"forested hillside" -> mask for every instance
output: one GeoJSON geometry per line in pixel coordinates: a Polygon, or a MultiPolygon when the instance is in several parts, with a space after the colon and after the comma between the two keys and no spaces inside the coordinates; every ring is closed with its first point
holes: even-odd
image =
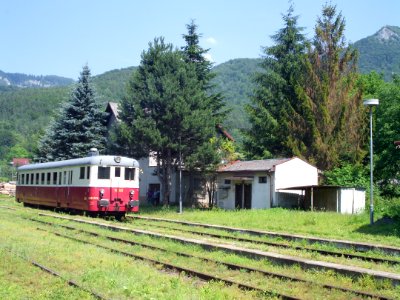
{"type": "Polygon", "coordinates": [[[45,87],[66,86],[72,84],[73,80],[68,78],[52,75],[42,76],[30,75],[18,73],[6,73],[0,70],[0,87],[10,86],[19,87],[45,87]]]}
{"type": "Polygon", "coordinates": [[[237,139],[239,135],[237,129],[248,127],[248,122],[244,110],[244,104],[249,103],[249,97],[252,93],[254,86],[252,79],[253,75],[259,70],[259,64],[262,59],[234,59],[214,67],[213,71],[217,74],[213,81],[216,90],[221,92],[224,96],[225,102],[231,111],[226,121],[225,125],[237,139]]]}
{"type": "Polygon", "coordinates": [[[379,73],[383,73],[386,80],[391,79],[393,73],[400,74],[400,27],[394,26],[385,26],[373,35],[360,40],[354,43],[354,47],[359,50],[359,69],[361,73],[368,73],[372,71],[375,71],[379,73]]]}
{"type": "MultiPolygon", "coordinates": [[[[36,146],[38,138],[62,102],[67,99],[73,86],[73,80],[56,76],[34,76],[22,74],[11,74],[0,71],[0,161],[6,162],[11,157],[17,155],[16,150],[25,149],[30,153],[36,146]],[[44,88],[43,86],[53,86],[57,86],[44,88]]],[[[259,68],[260,59],[249,59],[243,58],[228,61],[212,68],[216,75],[213,80],[214,90],[222,93],[226,104],[231,111],[224,125],[233,135],[236,139],[240,138],[239,129],[248,127],[247,116],[243,108],[245,103],[249,103],[249,98],[253,90],[252,76],[259,68]]],[[[374,70],[380,73],[384,73],[385,79],[391,79],[392,73],[400,73],[400,28],[393,26],[385,26],[374,35],[358,41],[353,46],[359,50],[359,69],[363,74],[374,70]]],[[[110,71],[92,78],[97,94],[97,101],[105,105],[108,101],[119,102],[125,94],[125,87],[129,78],[136,67],[131,67],[110,71]]]]}

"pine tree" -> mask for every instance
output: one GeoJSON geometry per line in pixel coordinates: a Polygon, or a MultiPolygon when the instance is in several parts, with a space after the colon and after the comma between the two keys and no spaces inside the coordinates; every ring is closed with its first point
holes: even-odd
{"type": "Polygon", "coordinates": [[[192,19],[190,23],[186,25],[187,33],[182,35],[187,45],[181,47],[186,62],[194,65],[196,71],[198,83],[207,94],[210,107],[214,116],[218,116],[218,122],[221,123],[226,116],[227,112],[222,94],[214,92],[214,86],[211,79],[215,78],[216,74],[212,72],[213,63],[206,59],[206,55],[210,49],[203,49],[199,44],[199,40],[202,35],[196,32],[198,27],[192,19]]]}
{"type": "Polygon", "coordinates": [[[86,64],[81,73],[78,82],[71,94],[69,101],[63,105],[57,117],[49,126],[39,143],[38,152],[38,158],[43,161],[68,159],[86,156],[90,148],[95,147],[100,151],[104,149],[106,141],[105,137],[106,131],[105,120],[106,122],[106,115],[95,101],[95,93],[90,80],[90,69],[86,64]]]}
{"type": "Polygon", "coordinates": [[[243,143],[248,156],[255,158],[267,158],[275,156],[281,156],[292,155],[294,151],[291,144],[292,136],[299,137],[302,133],[291,128],[291,123],[296,124],[302,121],[303,117],[302,104],[299,99],[296,90],[303,75],[303,59],[306,48],[306,40],[304,36],[301,32],[303,29],[297,26],[297,21],[298,17],[293,15],[293,8],[291,5],[287,13],[283,18],[285,26],[272,37],[276,45],[264,49],[265,56],[261,64],[262,72],[256,74],[255,79],[256,88],[251,99],[252,104],[246,107],[251,126],[250,130],[245,131],[245,138],[243,143]]]}
{"type": "MultiPolygon", "coordinates": [[[[197,33],[197,26],[193,20],[186,25],[187,33],[182,35],[187,45],[180,47],[185,58],[186,63],[193,65],[196,71],[198,84],[208,97],[204,99],[211,110],[212,116],[215,120],[215,127],[219,126],[227,115],[227,112],[222,94],[214,92],[215,87],[211,82],[216,75],[212,71],[213,64],[205,57],[210,49],[203,49],[199,44],[199,40],[202,35],[197,33]]],[[[184,160],[185,167],[189,172],[189,176],[193,179],[194,173],[201,174],[205,180],[209,196],[209,203],[211,208],[216,190],[216,170],[221,160],[221,150],[218,148],[222,141],[211,142],[211,140],[208,144],[204,144],[201,150],[188,155],[184,160]]],[[[188,198],[192,200],[192,205],[195,198],[193,196],[194,191],[193,182],[191,178],[189,181],[188,198]]],[[[217,133],[215,129],[215,138],[217,138],[217,133]]]]}
{"type": "MultiPolygon", "coordinates": [[[[365,140],[364,119],[365,115],[363,107],[361,90],[357,84],[357,51],[346,45],[344,34],[345,26],[345,21],[341,13],[337,14],[335,6],[325,5],[322,11],[322,17],[318,18],[313,43],[308,52],[305,71],[306,76],[301,88],[297,92],[302,102],[306,103],[308,108],[304,123],[300,123],[301,130],[307,133],[304,143],[306,150],[302,155],[322,169],[330,169],[339,165],[344,162],[353,163],[359,162],[365,154],[362,147],[365,140]]],[[[292,124],[296,127],[300,124],[292,124]]]]}
{"type": "Polygon", "coordinates": [[[198,82],[195,68],[193,64],[188,64],[180,51],[174,50],[172,44],[165,44],[163,38],[156,38],[147,51],[142,53],[141,62],[128,84],[128,93],[121,103],[121,123],[119,131],[121,141],[125,150],[138,158],[148,156],[151,152],[155,153],[157,162],[157,173],[162,184],[161,191],[165,206],[169,203],[171,191],[171,179],[172,171],[179,163],[180,152],[185,159],[185,164],[189,163],[187,158],[192,157],[195,166],[198,157],[206,161],[214,158],[205,156],[203,150],[208,147],[208,143],[214,133],[216,121],[208,104],[208,97],[198,82]]]}

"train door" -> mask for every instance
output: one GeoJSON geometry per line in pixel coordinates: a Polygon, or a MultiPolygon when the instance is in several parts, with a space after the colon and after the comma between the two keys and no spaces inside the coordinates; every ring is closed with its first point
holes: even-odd
{"type": "Polygon", "coordinates": [[[121,177],[121,167],[114,167],[114,171],[110,181],[110,200],[113,199],[118,199],[122,198],[122,195],[120,195],[121,177]]]}

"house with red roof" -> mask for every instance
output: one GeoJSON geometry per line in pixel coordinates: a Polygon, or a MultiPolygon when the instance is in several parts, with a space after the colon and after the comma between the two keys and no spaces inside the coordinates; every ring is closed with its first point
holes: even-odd
{"type": "Polygon", "coordinates": [[[301,186],[309,186],[318,185],[318,169],[314,166],[296,157],[291,158],[285,158],[247,161],[238,161],[222,166],[218,171],[218,182],[217,205],[222,208],[227,209],[243,208],[247,209],[251,209],[255,208],[262,209],[274,207],[284,207],[289,208],[300,207],[301,202],[304,200],[303,190],[284,190],[286,189],[301,186]]]}

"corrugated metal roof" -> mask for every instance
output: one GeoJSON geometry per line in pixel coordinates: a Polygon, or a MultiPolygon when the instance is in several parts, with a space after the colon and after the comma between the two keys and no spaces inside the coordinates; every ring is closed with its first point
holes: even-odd
{"type": "Polygon", "coordinates": [[[273,171],[275,166],[291,160],[293,158],[280,158],[276,159],[259,160],[245,161],[236,161],[230,164],[220,167],[218,171],[221,172],[231,172],[254,171],[273,171]]]}

